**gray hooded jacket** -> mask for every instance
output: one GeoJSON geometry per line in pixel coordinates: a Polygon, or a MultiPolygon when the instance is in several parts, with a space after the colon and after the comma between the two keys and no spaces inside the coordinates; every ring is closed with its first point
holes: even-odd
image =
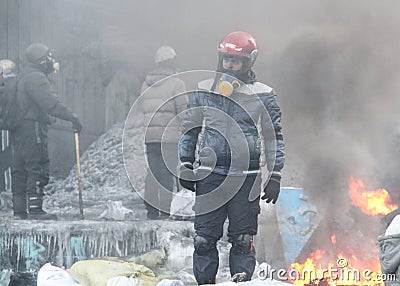
{"type": "MultiPolygon", "coordinates": [[[[378,240],[379,248],[379,257],[381,265],[382,273],[386,275],[387,278],[389,274],[396,276],[394,281],[386,279],[385,285],[396,286],[400,285],[400,232],[396,233],[392,233],[379,236],[378,240]]],[[[394,219],[391,224],[388,228],[396,229],[400,229],[399,219],[394,219]]]]}
{"type": "Polygon", "coordinates": [[[185,109],[188,101],[187,97],[184,93],[186,89],[183,81],[174,77],[168,77],[176,73],[173,69],[165,67],[159,67],[152,72],[148,73],[142,86],[140,99],[141,110],[144,114],[144,123],[146,128],[145,143],[160,143],[161,141],[165,143],[178,143],[180,134],[179,128],[180,124],[180,117],[176,116],[185,109]]]}

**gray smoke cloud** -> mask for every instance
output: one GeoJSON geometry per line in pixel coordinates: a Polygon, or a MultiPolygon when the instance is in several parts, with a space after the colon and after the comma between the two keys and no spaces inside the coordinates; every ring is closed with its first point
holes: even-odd
{"type": "Polygon", "coordinates": [[[400,63],[395,54],[400,42],[394,35],[398,33],[398,26],[394,26],[394,12],[399,5],[393,2],[383,7],[376,5],[356,5],[352,4],[344,12],[338,8],[342,5],[329,5],[332,9],[324,25],[310,27],[294,35],[277,60],[281,62],[275,79],[283,95],[281,100],[284,113],[289,161],[291,155],[300,159],[305,165],[304,187],[311,192],[313,198],[322,200],[326,203],[342,203],[347,201],[348,181],[350,175],[363,179],[370,188],[387,187],[394,201],[399,201],[399,183],[397,171],[399,165],[397,143],[399,132],[396,115],[400,100],[397,94],[400,63]]]}
{"type": "Polygon", "coordinates": [[[289,171],[294,162],[299,161],[304,171],[304,182],[299,181],[313,196],[321,195],[325,201],[338,200],[337,195],[346,202],[348,180],[350,175],[362,178],[372,188],[380,186],[387,187],[394,198],[399,192],[399,180],[393,172],[400,164],[393,161],[394,139],[399,129],[394,129],[400,99],[398,95],[400,63],[399,58],[395,56],[399,46],[397,14],[400,4],[394,0],[383,3],[359,1],[309,1],[305,2],[281,1],[251,1],[245,4],[241,1],[212,1],[190,2],[174,0],[141,2],[118,1],[111,8],[107,1],[100,1],[97,5],[104,27],[103,40],[112,56],[121,62],[128,61],[138,74],[151,68],[153,55],[158,46],[168,44],[176,48],[182,70],[189,70],[198,68],[213,69],[217,63],[216,47],[222,36],[233,30],[243,30],[251,32],[258,41],[260,53],[255,69],[260,80],[271,85],[277,90],[282,109],[287,149],[287,164],[289,171]],[[326,194],[333,194],[332,198],[326,198],[326,194]]]}
{"type": "MultiPolygon", "coordinates": [[[[315,197],[321,196],[328,201],[337,199],[336,195],[340,193],[345,201],[349,175],[361,177],[371,187],[387,187],[393,196],[398,198],[400,181],[397,171],[400,167],[398,142],[400,131],[397,114],[400,98],[397,94],[400,89],[399,79],[400,60],[397,54],[400,45],[398,18],[400,2],[393,0],[383,2],[355,0],[351,1],[312,0],[308,1],[288,1],[257,0],[245,2],[237,0],[227,1],[192,1],[172,0],[166,1],[88,0],[72,1],[59,1],[49,4],[47,17],[54,17],[56,42],[50,43],[63,58],[65,65],[78,55],[102,60],[97,70],[101,73],[103,85],[107,85],[118,70],[124,69],[136,84],[138,94],[143,77],[153,66],[153,55],[158,47],[165,44],[170,45],[176,50],[181,70],[214,69],[217,64],[216,45],[226,33],[236,30],[248,31],[256,38],[259,46],[259,56],[254,69],[260,80],[276,88],[282,109],[286,144],[287,161],[286,174],[296,169],[304,180],[286,181],[303,186],[315,197]],[[326,194],[335,194],[330,199],[326,194]]],[[[34,0],[38,5],[44,1],[34,0]]]]}

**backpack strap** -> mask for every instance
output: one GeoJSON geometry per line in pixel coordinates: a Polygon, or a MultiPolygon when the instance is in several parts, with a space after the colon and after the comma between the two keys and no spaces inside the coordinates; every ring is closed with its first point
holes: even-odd
{"type": "MultiPolygon", "coordinates": [[[[18,89],[19,81],[23,78],[32,73],[40,73],[40,71],[32,70],[24,72],[23,72],[17,76],[16,85],[16,99],[14,100],[17,100],[18,96],[18,89]]],[[[21,107],[21,111],[23,114],[22,118],[24,118],[27,112],[28,112],[28,108],[27,110],[22,110],[22,108],[21,107]]]]}

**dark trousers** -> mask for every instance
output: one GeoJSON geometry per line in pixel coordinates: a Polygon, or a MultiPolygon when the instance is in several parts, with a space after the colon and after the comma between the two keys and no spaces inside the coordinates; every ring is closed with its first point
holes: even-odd
{"type": "Polygon", "coordinates": [[[47,126],[34,121],[25,120],[17,129],[11,132],[11,136],[13,147],[12,185],[13,199],[13,206],[14,214],[18,215],[27,213],[28,206],[27,202],[30,196],[38,198],[35,202],[36,206],[41,208],[43,193],[43,188],[49,183],[49,161],[47,145],[47,126]]]}
{"type": "Polygon", "coordinates": [[[149,217],[158,217],[159,211],[163,214],[168,214],[169,216],[175,176],[172,174],[176,172],[177,164],[177,144],[171,143],[164,143],[161,147],[161,143],[146,143],[146,151],[148,167],[145,183],[145,192],[144,194],[145,204],[149,217]]]}
{"type": "MultiPolygon", "coordinates": [[[[229,219],[228,233],[229,241],[233,243],[230,253],[229,262],[231,275],[242,272],[246,272],[246,280],[250,280],[254,270],[256,262],[255,257],[255,250],[252,245],[244,253],[235,249],[237,239],[242,235],[254,236],[257,232],[258,224],[258,214],[260,213],[259,198],[261,187],[261,178],[258,176],[239,177],[227,176],[212,173],[207,177],[199,181],[196,185],[196,198],[195,209],[196,213],[194,227],[197,235],[204,237],[213,245],[223,236],[223,226],[226,219],[229,219]],[[249,195],[253,191],[251,196],[253,200],[249,201],[249,195]]],[[[199,284],[206,284],[214,282],[217,273],[219,262],[218,251],[216,247],[212,247],[207,251],[203,251],[199,253],[195,250],[193,258],[193,269],[196,279],[199,284]]]]}

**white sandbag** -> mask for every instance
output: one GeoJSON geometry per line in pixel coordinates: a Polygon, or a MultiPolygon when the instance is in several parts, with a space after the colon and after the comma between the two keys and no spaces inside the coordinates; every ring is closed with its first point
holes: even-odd
{"type": "Polygon", "coordinates": [[[37,286],[76,286],[81,285],[77,282],[70,276],[68,272],[58,267],[54,266],[53,267],[50,263],[46,263],[48,264],[43,265],[39,271],[38,273],[37,280],[37,286]]]}
{"type": "Polygon", "coordinates": [[[132,286],[132,281],[128,281],[124,278],[108,281],[113,278],[123,276],[133,278],[133,285],[144,286],[156,286],[159,281],[152,270],[143,265],[132,262],[121,260],[115,257],[102,257],[100,260],[100,258],[78,261],[71,266],[67,271],[73,278],[85,286],[106,286],[108,282],[113,286],[120,285],[111,283],[122,283],[127,282],[129,286],[132,286]]]}

